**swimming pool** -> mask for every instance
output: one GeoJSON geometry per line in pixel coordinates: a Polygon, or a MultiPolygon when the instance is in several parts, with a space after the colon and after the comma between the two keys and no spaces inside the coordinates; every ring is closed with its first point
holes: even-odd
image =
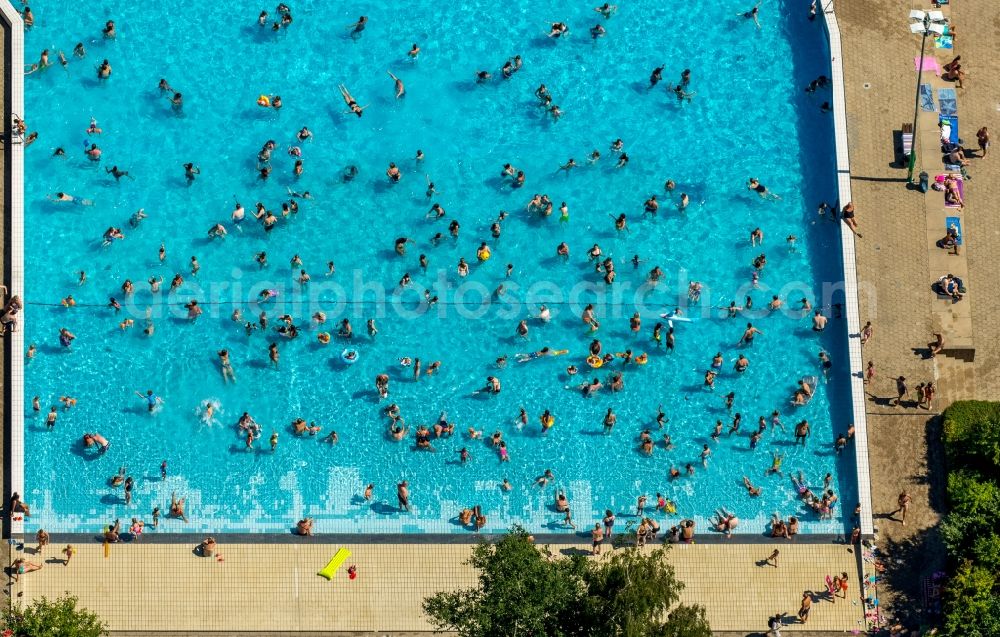
{"type": "Polygon", "coordinates": [[[99,17],[60,1],[38,8],[26,51],[49,49],[55,66],[27,77],[27,121],[41,135],[26,158],[27,335],[38,351],[27,365],[28,404],[39,395],[41,411],[26,413],[25,500],[33,506],[28,529],[91,531],[117,517],[146,519],[174,493],[187,498],[188,523],[163,519],[158,530],[285,532],[306,515],[320,532],[463,533],[453,517],[463,508],[481,505],[490,531],[520,523],[535,531],[570,532],[552,506],[555,489],[566,490],[576,526],[584,530],[608,510],[634,512],[637,495],[662,493],[678,506],[668,522],[691,516],[701,525],[721,505],[743,518],[739,532],[762,532],[772,512],[801,517],[804,532],[842,532],[856,496],[853,456],[834,454],[833,441],[850,421],[845,322],[835,317],[820,335],[801,312],[759,312],[776,293],[792,308],[804,297],[818,307],[840,302],[839,227],[815,214],[817,201],[834,199],[832,120],[819,106],[829,95],[801,90],[816,76],[829,73],[822,26],[776,5],[761,6],[761,30],[720,2],[681,16],[651,2],[630,2],[607,21],[588,8],[541,2],[504,11],[479,0],[442,15],[428,1],[390,7],[364,2],[347,11],[321,3],[295,4],[293,24],[275,33],[255,23],[260,6],[206,6],[191,14],[112,2],[99,17]],[[584,359],[594,337],[606,352],[649,352],[646,366],[613,362],[595,374],[623,371],[624,389],[587,398],[566,389],[594,376],[584,359]],[[832,520],[820,520],[799,503],[787,474],[801,470],[815,491],[828,471],[841,501],[832,520]],[[821,375],[820,348],[832,358],[830,379],[803,408],[788,404],[798,378],[821,375]],[[674,352],[656,349],[652,326],[679,304],[694,322],[677,322],[674,352]],[[436,452],[414,451],[413,428],[435,423],[445,410],[456,435],[431,440],[436,452]],[[260,200],[279,217],[272,233],[248,216],[239,229],[229,220],[235,197],[248,209],[260,200]],[[615,261],[617,279],[608,287],[585,254],[595,242],[615,261]],[[410,429],[404,443],[389,439],[383,408],[397,403],[410,429]],[[261,437],[249,452],[235,423],[246,410],[261,424],[261,437]],[[317,343],[318,331],[334,332],[345,315],[355,328],[352,342],[317,343]],[[108,480],[123,465],[136,482],[129,506],[108,480]],[[442,362],[438,372],[414,382],[403,357],[442,362]],[[787,431],[767,429],[754,451],[748,435],[777,408],[787,431]],[[464,435],[468,428],[504,434],[509,463],[486,441],[464,435]],[[534,91],[543,82],[564,114],[557,121],[538,106],[534,91]],[[230,315],[238,306],[251,322],[264,309],[271,323],[249,335],[230,315]],[[256,153],[270,138],[276,141],[268,180],[258,178],[256,153]],[[675,447],[642,454],[637,436],[646,428],[658,443],[666,432],[675,447]],[[557,209],[548,218],[524,208],[535,193],[548,193],[557,209]],[[717,351],[725,360],[714,391],[703,389],[703,376],[717,351]],[[82,433],[98,432],[112,443],[104,455],[82,448],[82,433]],[[78,400],[48,429],[45,414],[63,395],[78,400]],[[566,348],[565,356],[516,363],[515,353],[566,348]],[[731,319],[721,309],[749,294],[756,310],[731,319]],[[690,103],[665,90],[691,68],[690,103]],[[216,351],[229,350],[238,382],[224,383],[216,351]],[[344,113],[340,83],[366,108],[361,118],[344,113]],[[285,218],[279,211],[290,190],[313,195],[285,218]],[[397,510],[395,484],[408,480],[414,511],[397,510]],[[813,431],[805,448],[794,445],[791,429],[805,418],[813,431]],[[763,331],[752,347],[735,347],[748,320],[763,331]],[[272,329],[287,312],[301,330],[290,340],[272,329]],[[316,437],[292,435],[296,417],[323,427],[316,437]],[[756,176],[782,199],[766,200],[745,188],[756,176]],[[499,175],[508,162],[527,175],[521,189],[499,175]],[[763,475],[774,452],[784,454],[785,477],[763,475]],[[501,79],[501,65],[516,54],[525,64],[510,80],[501,79]],[[137,393],[152,389],[164,402],[151,416],[137,393]],[[180,110],[156,86],[161,77],[184,96],[180,110]],[[602,327],[592,334],[579,317],[590,302],[602,327]],[[379,402],[373,379],[389,374],[390,397],[379,402]],[[93,201],[93,206],[45,199],[57,191],[93,201]],[[621,169],[610,142],[620,138],[631,161],[621,169]],[[751,286],[752,261],[767,254],[757,290],[751,286]],[[363,13],[370,23],[357,39],[345,28],[363,13]],[[568,38],[545,37],[556,19],[570,25],[568,38]],[[500,394],[477,393],[489,375],[502,380],[500,394]],[[182,305],[197,298],[205,312],[192,323],[182,305]],[[257,106],[259,95],[281,95],[281,110],[257,106]],[[643,202],[655,193],[661,205],[657,216],[643,215],[643,202]],[[397,101],[387,69],[405,82],[406,96],[397,101]],[[114,225],[126,236],[102,248],[102,234],[114,225]],[[656,288],[642,286],[654,265],[666,275],[656,288]],[[650,70],[663,63],[665,80],[648,91],[650,70]],[[554,313],[550,323],[530,319],[544,302],[554,313]],[[764,488],[759,498],[747,497],[743,475],[764,488]],[[703,283],[700,303],[687,301],[690,281],[703,283]],[[689,464],[696,475],[669,480],[668,471],[689,464]],[[618,416],[610,436],[601,425],[609,406],[618,416]],[[305,172],[296,179],[292,146],[300,148],[305,172]],[[206,232],[221,221],[229,236],[211,241],[206,232]],[[502,209],[509,212],[495,241],[490,228],[502,209]],[[83,144],[99,144],[102,161],[89,161],[83,144]],[[60,327],[78,337],[69,348],[59,346],[60,327]],[[213,423],[202,418],[206,400],[219,406],[213,423]],[[726,435],[735,412],[745,416],[739,433],[726,435]],[[397,185],[384,176],[390,161],[402,170],[397,185]],[[765,233],[765,248],[749,245],[755,226],[765,233]],[[113,66],[109,81],[96,79],[103,58],[113,66]],[[751,360],[746,372],[731,371],[740,352],[751,360]],[[547,408],[556,419],[544,435],[539,418],[547,408]],[[403,257],[392,250],[398,237],[412,238],[403,257]],[[107,19],[116,23],[115,40],[100,37],[107,19]],[[556,476],[546,488],[534,484],[546,468],[556,476]],[[486,241],[492,258],[479,264],[476,249],[486,241]],[[426,218],[435,201],[447,211],[442,219],[426,218]],[[267,359],[270,342],[278,343],[278,369],[267,359]],[[587,29],[599,22],[608,34],[594,41],[587,29]],[[369,339],[364,322],[374,316],[380,332],[369,339]],[[163,277],[163,291],[150,293],[148,278],[163,277]],[[429,309],[421,303],[424,288],[440,301],[429,309]],[[189,184],[183,166],[192,162],[201,170],[189,184]],[[617,233],[613,218],[625,213],[629,229],[617,233]],[[643,324],[636,336],[629,318],[638,308],[643,324]],[[355,365],[341,360],[345,347],[358,351],[355,365]],[[148,216],[133,228],[128,220],[140,207],[148,216]],[[710,438],[716,419],[725,425],[718,443],[710,438]],[[459,257],[471,264],[467,278],[457,275],[459,257]],[[303,125],[313,132],[312,142],[295,139],[303,125]],[[685,211],[676,210],[681,191],[692,199],[685,211]],[[661,432],[655,421],[660,404],[668,421],[661,432]],[[113,165],[130,174],[117,180],[105,170],[113,165]],[[317,310],[328,318],[320,328],[309,323],[317,310]],[[177,273],[185,279],[178,291],[166,293],[177,273]],[[396,285],[407,272],[414,283],[401,292],[396,285]],[[704,468],[699,454],[706,443],[713,452],[704,468]],[[120,287],[128,278],[137,290],[128,298],[120,287]],[[72,56],[77,41],[85,43],[86,58],[72,56]],[[457,240],[448,235],[452,219],[461,222],[457,240]],[[571,251],[565,262],[555,251],[563,241],[571,251]],[[371,502],[361,497],[367,483],[376,485],[371,502]],[[257,307],[262,289],[279,293],[257,307]],[[414,42],[422,49],[415,62],[406,54],[414,42]],[[568,204],[569,222],[559,222],[561,202],[568,204]],[[59,49],[70,59],[64,70],[54,56],[59,49]],[[350,182],[341,177],[349,165],[359,170],[350,182]],[[529,424],[514,424],[523,405],[529,424]],[[86,133],[92,116],[103,132],[86,133]],[[147,307],[155,332],[145,336],[147,307]],[[428,199],[426,175],[439,191],[428,199]],[[477,85],[481,68],[494,78],[477,85]],[[737,393],[731,412],[723,396],[737,393]],[[340,442],[321,442],[334,429],[340,442]],[[580,166],[560,171],[571,156],[580,166]],[[515,331],[527,319],[527,338],[515,331]]]}

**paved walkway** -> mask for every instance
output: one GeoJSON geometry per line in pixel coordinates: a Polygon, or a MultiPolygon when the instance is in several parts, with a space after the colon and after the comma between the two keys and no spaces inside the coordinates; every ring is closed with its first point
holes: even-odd
{"type": "MultiPolygon", "coordinates": [[[[885,603],[900,595],[899,613],[910,612],[921,595],[921,579],[943,566],[942,546],[936,528],[944,509],[944,473],[940,447],[940,424],[933,414],[957,399],[1000,399],[1000,320],[1000,296],[994,293],[1000,274],[999,212],[993,204],[1000,199],[1000,165],[995,157],[973,160],[965,197],[966,207],[958,215],[943,206],[943,194],[906,189],[906,169],[894,165],[893,133],[912,118],[916,80],[914,57],[919,55],[920,37],[909,34],[907,15],[910,8],[931,9],[930,2],[901,5],[893,0],[844,0],[836,2],[843,38],[853,195],[864,239],[857,242],[857,261],[861,290],[861,321],[872,321],[876,333],[864,349],[865,359],[875,362],[878,376],[869,387],[868,415],[873,505],[881,544],[901,563],[888,574],[892,593],[879,595],[885,603]],[[905,376],[911,389],[921,382],[934,381],[939,389],[931,410],[888,405],[896,395],[894,377],[905,376]],[[954,305],[937,297],[930,289],[931,281],[950,271],[964,278],[969,294],[966,300],[954,305]],[[926,347],[934,332],[943,332],[947,346],[962,344],[975,347],[974,363],[947,356],[926,358],[926,347]],[[961,216],[965,241],[961,257],[949,256],[934,243],[945,235],[945,216],[961,216]],[[906,526],[890,515],[903,488],[914,498],[906,526]]],[[[974,149],[977,129],[985,124],[1000,134],[997,97],[992,84],[1000,69],[995,40],[996,6],[988,0],[964,0],[944,9],[959,31],[954,50],[936,49],[929,38],[927,52],[943,65],[960,53],[969,76],[963,89],[956,88],[961,138],[974,149]]],[[[918,128],[922,135],[916,173],[926,170],[931,177],[944,172],[936,142],[938,113],[921,112],[918,128]]],[[[953,85],[925,72],[923,81],[936,87],[953,85]]]]}
{"type": "MultiPolygon", "coordinates": [[[[422,598],[435,592],[475,585],[475,572],[464,564],[472,545],[349,545],[352,556],[331,582],[314,575],[340,547],[320,544],[221,545],[222,561],[195,556],[192,546],[172,544],[113,545],[107,558],[101,544],[77,545],[78,552],[67,567],[62,564],[61,546],[49,546],[40,557],[31,545],[22,554],[27,560],[44,564],[42,570],[24,575],[12,590],[14,597],[26,602],[38,596],[71,593],[109,622],[113,630],[246,631],[416,631],[432,629],[420,608],[422,598]],[[357,564],[359,577],[351,582],[345,573],[348,564],[357,564]]],[[[816,601],[808,625],[809,630],[846,631],[858,628],[862,610],[856,599],[859,579],[856,556],[841,545],[782,544],[682,545],[672,547],[668,557],[687,586],[682,601],[705,604],[712,629],[737,631],[765,623],[768,615],[783,611],[794,618],[804,590],[821,591],[826,574],[850,573],[851,590],[848,600],[816,601]],[[758,565],[776,546],[780,549],[779,568],[758,565]]],[[[583,545],[553,547],[565,553],[588,549],[583,545]]],[[[789,624],[790,632],[804,626],[789,624]]]]}

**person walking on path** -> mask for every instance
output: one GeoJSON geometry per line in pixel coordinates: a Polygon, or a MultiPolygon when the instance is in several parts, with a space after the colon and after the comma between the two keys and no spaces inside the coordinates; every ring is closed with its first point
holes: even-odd
{"type": "Polygon", "coordinates": [[[798,618],[803,625],[807,622],[812,602],[812,595],[811,591],[805,591],[803,595],[798,613],[798,618]]]}
{"type": "MultiPolygon", "coordinates": [[[[846,600],[847,599],[848,583],[848,574],[843,571],[839,579],[839,592],[842,593],[842,597],[846,600]]],[[[838,591],[834,591],[834,596],[836,596],[838,591]]]]}
{"type": "Polygon", "coordinates": [[[906,380],[904,376],[900,376],[896,378],[897,397],[893,403],[893,406],[896,407],[900,406],[902,400],[906,395],[908,390],[905,382],[906,380]]]}
{"type": "Polygon", "coordinates": [[[781,637],[781,633],[780,631],[783,625],[783,621],[782,620],[784,613],[773,615],[768,621],[768,626],[769,630],[767,634],[776,637],[781,637]]]}
{"type": "Polygon", "coordinates": [[[893,517],[897,513],[901,513],[901,521],[902,525],[906,526],[906,517],[909,505],[912,501],[912,497],[904,489],[900,494],[897,501],[898,508],[892,513],[893,517]]]}
{"type": "Polygon", "coordinates": [[[777,548],[765,559],[765,564],[772,565],[776,568],[778,567],[778,557],[780,552],[777,548]]]}
{"type": "Polygon", "coordinates": [[[929,382],[924,385],[920,398],[920,402],[927,411],[931,409],[936,390],[935,386],[933,382],[929,382]]]}
{"type": "Polygon", "coordinates": [[[869,320],[863,328],[860,333],[860,341],[862,345],[865,345],[871,338],[873,334],[873,328],[872,324],[869,320]]]}

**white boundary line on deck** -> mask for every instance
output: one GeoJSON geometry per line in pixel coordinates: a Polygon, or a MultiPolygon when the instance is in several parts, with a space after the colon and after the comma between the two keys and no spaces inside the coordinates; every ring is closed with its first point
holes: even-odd
{"type": "MultiPolygon", "coordinates": [[[[863,361],[860,339],[852,336],[861,332],[858,293],[855,242],[855,234],[844,224],[840,224],[841,234],[849,355],[852,407],[855,429],[855,446],[861,533],[865,538],[874,535],[868,443],[863,361]]],[[[851,192],[850,167],[846,117],[846,105],[840,29],[833,7],[833,2],[827,2],[823,12],[827,29],[831,61],[831,73],[838,190],[839,201],[841,206],[852,200],[851,192]]]]}
{"type": "MultiPolygon", "coordinates": [[[[11,422],[11,434],[5,445],[11,467],[9,491],[20,493],[24,502],[31,503],[24,491],[24,336],[26,311],[21,311],[16,331],[9,333],[11,355],[10,376],[7,380],[10,387],[10,402],[5,407],[11,422]]],[[[23,226],[24,204],[23,188],[24,178],[24,142],[15,143],[9,138],[4,141],[10,151],[10,161],[6,167],[9,189],[10,209],[5,212],[11,219],[11,234],[9,238],[11,271],[9,275],[11,283],[10,295],[17,294],[24,298],[24,255],[23,226]]],[[[5,117],[12,121],[13,113],[24,119],[24,28],[22,18],[8,0],[0,0],[0,9],[6,22],[10,24],[9,34],[11,54],[5,80],[8,84],[11,96],[11,112],[5,113],[5,117]]],[[[23,519],[11,519],[11,536],[23,534],[23,519]]],[[[14,126],[9,120],[8,126],[14,126]]]]}

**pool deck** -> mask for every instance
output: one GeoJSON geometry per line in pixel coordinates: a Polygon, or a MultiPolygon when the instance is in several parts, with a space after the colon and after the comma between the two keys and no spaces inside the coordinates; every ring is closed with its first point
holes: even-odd
{"type": "MultiPolygon", "coordinates": [[[[42,570],[24,575],[12,588],[13,597],[53,596],[65,591],[77,595],[85,606],[99,613],[115,630],[248,631],[365,631],[378,633],[432,630],[420,608],[422,598],[435,592],[474,585],[475,571],[462,563],[471,552],[472,545],[345,545],[353,553],[346,564],[357,564],[359,577],[351,582],[343,566],[331,582],[315,575],[340,547],[323,544],[219,544],[224,561],[196,556],[190,544],[111,545],[108,558],[99,543],[78,544],[78,552],[67,567],[62,565],[59,545],[47,547],[43,556],[33,555],[34,545],[27,547],[24,558],[44,565],[42,570]]],[[[846,631],[860,627],[860,604],[856,602],[857,559],[844,545],[781,543],[778,568],[758,565],[772,550],[771,544],[674,545],[668,556],[686,586],[681,600],[705,604],[714,630],[740,631],[765,624],[768,614],[784,611],[794,618],[803,590],[821,591],[825,576],[849,572],[852,586],[848,600],[816,601],[807,627],[811,630],[846,631]]],[[[583,544],[554,547],[554,551],[568,553],[590,550],[583,544]]]]}
{"type": "MultiPolygon", "coordinates": [[[[936,409],[957,398],[1000,399],[1000,296],[981,293],[1000,278],[998,212],[988,205],[1000,197],[997,159],[974,160],[962,218],[966,241],[961,258],[948,256],[933,245],[944,233],[944,213],[940,193],[923,194],[905,188],[905,170],[894,165],[892,132],[912,117],[915,78],[912,64],[920,39],[907,31],[906,8],[891,0],[842,0],[836,3],[843,39],[847,129],[851,159],[850,183],[863,238],[855,242],[857,273],[862,288],[860,319],[875,324],[875,336],[863,349],[864,360],[875,360],[879,375],[870,388],[866,405],[873,505],[880,542],[900,556],[920,561],[916,579],[940,566],[940,544],[932,530],[942,512],[940,456],[936,444],[936,409]],[[939,385],[938,403],[933,410],[888,406],[887,397],[895,397],[892,378],[902,373],[912,387],[931,378],[939,385]],[[970,295],[956,306],[937,299],[928,286],[946,270],[965,277],[970,295]],[[925,359],[919,351],[942,329],[950,347],[976,351],[972,363],[951,355],[925,359]],[[907,527],[888,517],[903,487],[915,498],[907,527]]],[[[430,630],[418,606],[424,594],[470,585],[476,574],[462,563],[470,545],[351,545],[361,577],[352,583],[343,573],[331,583],[314,575],[340,545],[308,544],[222,544],[223,562],[196,557],[190,544],[113,545],[106,559],[101,544],[81,543],[69,567],[51,562],[13,586],[11,600],[71,592],[108,621],[113,630],[146,635],[166,629],[175,637],[199,631],[251,630],[280,635],[287,631],[344,631],[393,632],[430,630]]],[[[860,628],[861,610],[857,600],[858,560],[841,545],[779,544],[782,565],[777,569],[754,565],[770,552],[771,544],[703,544],[675,547],[669,558],[687,585],[683,600],[705,604],[715,631],[762,631],[767,615],[784,610],[793,617],[803,590],[819,589],[825,575],[848,570],[853,585],[851,600],[816,604],[808,626],[790,625],[788,631],[848,631],[860,628]]],[[[954,51],[968,61],[967,89],[957,89],[963,139],[973,139],[976,128],[994,121],[999,107],[988,83],[1000,70],[991,35],[998,26],[986,0],[964,0],[948,10],[963,34],[954,51]]],[[[923,167],[933,176],[940,164],[935,147],[935,114],[921,113],[917,173],[923,167]]],[[[952,52],[932,49],[942,64],[952,52]]],[[[41,558],[54,559],[60,547],[52,546],[41,558]]],[[[923,80],[944,87],[932,73],[923,80]]],[[[0,199],[7,220],[6,193],[0,199]]]]}
{"type": "MultiPolygon", "coordinates": [[[[890,609],[898,598],[897,612],[910,615],[920,598],[920,580],[944,566],[943,549],[936,526],[944,512],[944,469],[937,412],[958,399],[1000,400],[1000,299],[992,287],[1000,278],[1000,231],[996,230],[1000,221],[1000,167],[996,158],[974,159],[968,170],[973,179],[966,184],[965,210],[944,209],[942,193],[931,191],[925,195],[905,187],[906,169],[894,165],[893,133],[912,118],[916,75],[913,60],[919,53],[920,37],[908,33],[907,16],[910,8],[931,9],[930,2],[901,5],[891,0],[837,2],[837,11],[843,32],[852,189],[863,239],[855,242],[859,282],[871,293],[861,293],[862,321],[872,321],[876,331],[862,353],[876,365],[878,376],[868,389],[867,407],[873,506],[881,546],[906,563],[888,576],[892,588],[879,594],[890,609]],[[918,383],[933,380],[939,389],[933,409],[925,410],[910,404],[894,409],[888,401],[895,398],[894,377],[904,375],[912,391],[918,383]],[[929,289],[932,281],[949,271],[963,278],[970,293],[957,305],[940,299],[929,289]],[[960,256],[951,256],[934,244],[945,234],[945,216],[961,216],[965,241],[960,256]],[[891,515],[901,490],[907,489],[913,499],[907,526],[891,515]],[[944,334],[947,355],[930,359],[924,355],[935,331],[944,334]]],[[[1000,72],[1000,62],[992,36],[999,25],[994,4],[983,0],[966,0],[941,8],[961,32],[953,50],[937,49],[929,38],[926,54],[944,64],[960,53],[969,76],[963,89],[956,88],[961,135],[967,147],[975,148],[975,132],[983,125],[994,127],[1000,106],[991,82],[1000,72]]],[[[920,112],[918,126],[918,162],[915,174],[925,169],[932,178],[943,171],[937,140],[937,112],[920,112]]],[[[922,79],[935,89],[953,85],[926,71],[922,79]]]]}

